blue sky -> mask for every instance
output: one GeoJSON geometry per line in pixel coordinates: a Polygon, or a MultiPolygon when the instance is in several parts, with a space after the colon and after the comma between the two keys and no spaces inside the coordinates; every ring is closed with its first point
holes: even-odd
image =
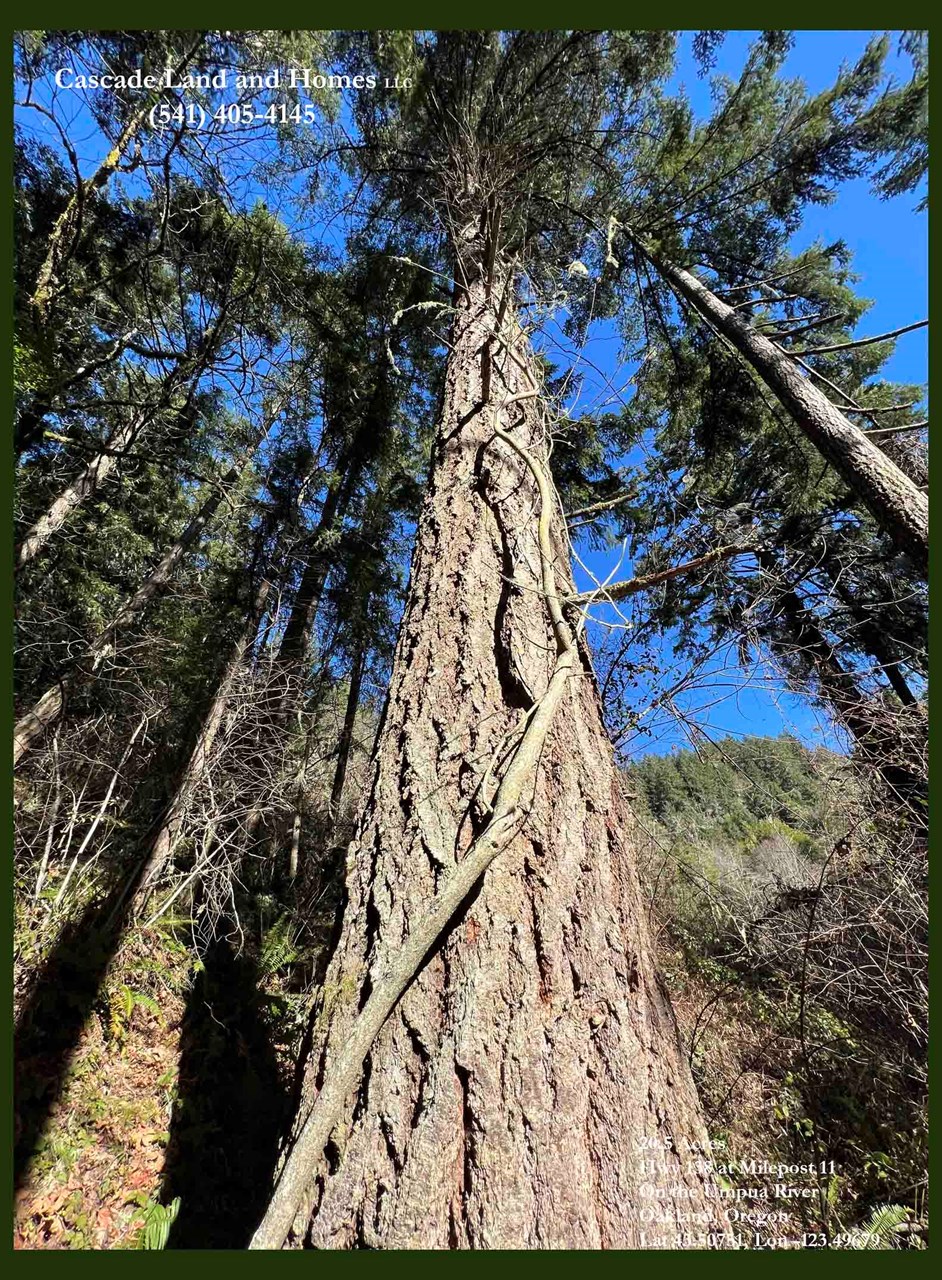
{"type": "MultiPolygon", "coordinates": [[[[832,205],[810,207],[793,244],[798,249],[816,240],[844,240],[851,249],[861,292],[875,303],[858,328],[862,336],[894,329],[927,316],[927,218],[913,210],[918,198],[914,194],[882,202],[871,193],[865,180],[846,183],[832,205]]],[[[809,743],[839,741],[820,712],[785,689],[769,670],[760,666],[745,673],[727,651],[706,664],[700,679],[676,698],[676,707],[710,735],[793,732],[809,743]]],[[[812,92],[831,84],[841,63],[856,61],[871,34],[865,31],[798,31],[784,73],[802,78],[812,92]]],[[[249,202],[260,194],[303,237],[340,248],[343,241],[343,221],[319,227],[309,206],[297,202],[301,183],[285,192],[286,200],[259,184],[251,169],[245,173],[241,197],[249,202]]],[[[927,379],[927,334],[924,329],[901,338],[886,373],[896,380],[921,383],[927,379]]],[[[689,742],[689,725],[659,712],[646,718],[653,732],[627,745],[629,754],[670,750],[689,742]]],[[[681,38],[678,66],[672,83],[684,85],[698,114],[706,117],[711,107],[709,80],[700,77],[692,57],[690,35],[681,38]]],[[[74,112],[70,134],[82,161],[91,169],[101,154],[102,139],[78,94],[65,105],[74,112]]],[[[611,327],[600,327],[587,353],[603,375],[619,384],[627,374],[621,361],[618,340],[611,327]]],[[[739,76],[753,32],[730,32],[717,52],[716,73],[739,76]]],[[[585,553],[585,564],[599,577],[607,576],[618,554],[585,553]]],[[[895,39],[889,66],[902,81],[910,76],[909,62],[895,54],[895,39]]],[[[662,683],[640,681],[636,691],[640,707],[662,683]]],[[[665,671],[671,668],[670,636],[662,644],[665,671]]],[[[20,113],[24,123],[37,125],[36,113],[20,113]]],[[[630,576],[630,561],[623,562],[616,577],[630,576]]],[[[582,587],[591,583],[581,571],[576,576],[582,587]]]]}
{"type": "MultiPolygon", "coordinates": [[[[919,197],[911,194],[883,202],[874,196],[866,179],[846,183],[831,206],[810,206],[793,244],[799,249],[819,239],[829,242],[843,238],[852,250],[855,270],[861,274],[860,293],[874,300],[874,307],[861,321],[861,332],[887,332],[928,315],[928,215],[913,212],[919,197]]],[[[868,31],[799,31],[782,73],[801,78],[813,93],[831,84],[841,63],[855,63],[873,33],[868,31]]],[[[899,381],[927,381],[928,338],[926,329],[902,337],[887,368],[888,376],[899,381]]],[[[709,82],[697,77],[688,37],[683,41],[676,79],[683,82],[696,108],[706,114],[710,107],[709,82]]],[[[730,32],[718,52],[715,72],[735,76],[741,70],[749,42],[757,32],[730,32]]],[[[895,35],[887,67],[901,82],[910,79],[911,67],[907,58],[898,56],[895,35]]]]}
{"type": "MultiPolygon", "coordinates": [[[[854,180],[842,186],[832,204],[810,207],[792,245],[797,250],[820,239],[827,243],[843,238],[853,254],[853,267],[860,277],[857,289],[874,303],[857,328],[861,336],[889,331],[928,316],[927,215],[915,212],[918,194],[881,201],[872,193],[867,180],[854,180]]],[[[676,700],[679,708],[708,736],[792,733],[811,745],[841,746],[841,738],[819,709],[791,693],[769,668],[760,665],[745,672],[728,650],[706,665],[699,680],[676,700]]],[[[872,33],[865,31],[797,31],[794,46],[785,64],[784,74],[802,79],[813,93],[832,83],[841,63],[855,63],[872,33]]],[[[671,715],[658,712],[649,717],[652,732],[626,743],[626,754],[664,753],[689,744],[698,733],[671,715]]],[[[920,383],[927,382],[928,337],[925,329],[901,337],[885,372],[893,380],[920,383]]],[[[710,79],[699,77],[692,55],[690,35],[683,37],[672,86],[683,84],[699,117],[711,112],[710,79]]],[[[719,51],[713,73],[739,77],[749,45],[757,32],[729,32],[719,51]]],[[[591,358],[603,373],[618,381],[618,341],[612,331],[601,332],[590,350],[591,358]]],[[[617,556],[585,551],[585,563],[596,576],[605,578],[617,556]]],[[[897,56],[895,36],[888,66],[901,82],[909,79],[912,70],[907,58],[897,56]]],[[[660,680],[638,687],[638,705],[661,686],[660,680]]],[[[670,643],[661,648],[665,670],[670,667],[670,643]]],[[[630,562],[625,561],[615,578],[630,576],[630,562]]],[[[581,587],[590,586],[589,577],[576,573],[581,587]]]]}

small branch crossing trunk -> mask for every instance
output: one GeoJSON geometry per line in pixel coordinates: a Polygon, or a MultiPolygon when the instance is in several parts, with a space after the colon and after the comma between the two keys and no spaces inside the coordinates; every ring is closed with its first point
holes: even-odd
{"type": "MultiPolygon", "coordinates": [[[[321,1248],[631,1248],[650,1243],[653,1232],[642,1220],[648,1184],[682,1189],[659,1204],[674,1230],[683,1230],[682,1216],[716,1204],[690,1150],[707,1136],[667,996],[658,978],[634,861],[633,829],[593,681],[571,648],[561,651],[545,596],[538,530],[541,502],[536,481],[518,452],[494,434],[497,427],[545,463],[546,450],[534,356],[510,312],[503,319],[504,342],[496,341],[497,298],[480,278],[459,292],[442,415],[373,775],[348,858],[344,926],[325,981],[302,1110],[303,1123],[252,1248],[279,1248],[289,1234],[321,1248]],[[494,832],[518,746],[543,714],[545,734],[510,819],[494,832]],[[489,870],[467,874],[458,903],[448,896],[488,846],[489,870]],[[644,1143],[656,1144],[658,1171],[645,1170],[644,1143]],[[490,351],[489,394],[481,392],[490,351]]],[[[549,537],[560,594],[573,592],[564,522],[557,502],[549,515],[549,537]]]]}

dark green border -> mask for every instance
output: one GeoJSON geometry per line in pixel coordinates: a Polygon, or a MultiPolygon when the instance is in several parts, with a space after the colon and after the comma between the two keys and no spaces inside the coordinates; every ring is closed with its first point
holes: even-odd
{"type": "MultiPolygon", "coordinates": [[[[753,29],[764,20],[775,27],[787,16],[789,29],[804,30],[930,28],[929,5],[824,4],[800,0],[784,6],[676,4],[640,6],[585,0],[571,7],[479,0],[461,5],[416,0],[387,3],[321,5],[284,2],[262,14],[258,5],[154,3],[146,8],[103,0],[89,5],[48,4],[20,9],[23,20],[8,30],[48,26],[144,29],[190,28],[198,14],[208,28],[259,27],[265,18],[277,27],[370,29],[379,27],[471,29],[520,27],[533,29],[561,27],[576,19],[581,28],[605,29],[627,27],[633,18],[658,18],[666,26],[687,30],[704,28],[753,29]]],[[[816,1256],[808,1251],[739,1254],[621,1251],[611,1255],[576,1250],[559,1256],[564,1266],[597,1268],[608,1256],[619,1269],[634,1262],[659,1271],[666,1262],[684,1268],[689,1280],[698,1280],[702,1269],[763,1275],[802,1266],[859,1273],[868,1263],[904,1271],[929,1265],[929,1251],[908,1254],[828,1252],[816,1256]]],[[[132,1265],[187,1272],[212,1260],[258,1272],[259,1265],[245,1252],[195,1251],[136,1255],[132,1265]]],[[[12,722],[12,574],[8,570],[0,602],[0,629],[11,641],[0,646],[0,706],[7,743],[12,722]]],[[[106,1251],[62,1254],[42,1251],[13,1253],[10,1229],[3,1247],[21,1266],[36,1269],[99,1267],[106,1251]]],[[[0,1087],[3,1098],[4,1183],[12,1188],[11,1080],[12,1022],[7,1005],[1,1016],[6,1030],[0,1087]]],[[[401,1261],[414,1274],[426,1262],[466,1275],[480,1263],[489,1267],[491,1255],[460,1253],[409,1252],[401,1261]]],[[[387,1252],[371,1263],[368,1252],[321,1255],[330,1270],[387,1269],[398,1255],[387,1252]]],[[[12,190],[12,76],[4,92],[10,108],[0,145],[6,192],[12,190]]],[[[3,235],[0,259],[6,281],[12,281],[12,211],[9,194],[3,203],[3,235]]],[[[7,452],[8,463],[0,468],[0,504],[7,514],[12,510],[13,469],[7,452]]],[[[12,352],[12,289],[0,316],[5,352],[12,352]]],[[[12,877],[8,869],[2,916],[6,938],[12,938],[12,877]]],[[[12,564],[12,523],[8,516],[2,523],[0,563],[12,564]]],[[[8,789],[2,821],[5,849],[12,849],[12,792],[8,789]]],[[[930,474],[933,487],[942,474],[942,442],[930,444],[930,474]]],[[[309,1270],[319,1267],[310,1253],[289,1250],[279,1256],[309,1270]]],[[[933,762],[942,743],[942,725],[930,724],[930,746],[933,762]]],[[[12,424],[12,377],[7,373],[5,423],[12,424]]],[[[930,237],[930,304],[941,292],[931,269],[935,260],[930,237]]],[[[942,766],[932,765],[933,794],[942,794],[942,766]]],[[[936,368],[936,344],[930,345],[930,369],[936,368]]],[[[12,1219],[9,1193],[5,1200],[8,1223],[12,1219]]],[[[501,1257],[513,1264],[516,1255],[502,1251],[501,1257]]],[[[117,1267],[127,1254],[115,1250],[117,1267]]],[[[10,450],[12,432],[8,429],[5,449],[10,450]]],[[[930,660],[933,677],[938,664],[930,660]]]]}

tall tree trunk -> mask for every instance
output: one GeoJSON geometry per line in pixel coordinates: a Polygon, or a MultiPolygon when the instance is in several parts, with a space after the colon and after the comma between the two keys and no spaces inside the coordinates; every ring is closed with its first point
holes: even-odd
{"type": "MultiPolygon", "coordinates": [[[[211,495],[203,504],[135,593],[124,602],[116,615],[91,643],[79,666],[64,675],[46,690],[29,711],[15,723],[13,738],[13,761],[15,766],[61,716],[68,697],[80,687],[94,680],[101,663],[113,650],[118,632],[139,618],[147,607],[167,585],[185,553],[202,535],[207,525],[241,475],[250,454],[245,454],[216,484],[211,495]]],[[[275,418],[271,418],[261,438],[265,436],[275,418]]]]}
{"type": "Polygon", "coordinates": [[[300,663],[304,658],[317,614],[332,560],[328,538],[336,522],[344,517],[359,477],[359,468],[351,465],[349,450],[345,450],[338,461],[336,474],[327,489],[316,526],[310,536],[301,577],[278,652],[278,662],[289,664],[300,663]]]}
{"type": "Polygon", "coordinates": [[[147,408],[138,411],[109,440],[107,449],[94,455],[84,468],[73,477],[39,519],[33,524],[17,547],[15,553],[14,569],[17,573],[35,558],[76,509],[100,488],[153,416],[154,410],[147,408]]]}
{"type": "MultiPolygon", "coordinates": [[[[483,279],[458,292],[443,411],[373,775],[347,862],[347,903],[341,934],[325,983],[305,1097],[312,1111],[287,1162],[253,1248],[278,1247],[291,1229],[318,1247],[632,1247],[643,1243],[644,1183],[674,1185],[686,1199],[661,1201],[666,1219],[680,1229],[681,1212],[709,1211],[709,1191],[692,1161],[669,1146],[705,1141],[703,1122],[668,998],[657,976],[635,867],[633,830],[591,675],[569,650],[564,671],[546,604],[537,530],[539,500],[534,478],[514,450],[494,436],[498,426],[545,459],[546,441],[533,389],[538,375],[529,344],[514,330],[515,360],[494,346],[496,366],[485,384],[483,359],[498,324],[496,303],[483,279]],[[547,734],[501,844],[492,827],[521,742],[537,721],[547,734]],[[642,1143],[662,1144],[657,1174],[643,1172],[642,1143]],[[481,879],[476,850],[488,839],[500,852],[481,879]],[[366,1016],[379,1000],[379,1035],[366,1016]]],[[[572,591],[564,522],[556,503],[550,531],[561,590],[572,591]]]]}
{"type": "MultiPolygon", "coordinates": [[[[170,405],[175,391],[190,381],[191,393],[219,344],[228,309],[224,306],[211,326],[202,333],[193,352],[180,358],[160,386],[156,399],[138,409],[124,426],[118,429],[99,453],[95,454],[82,470],[72,478],[43,515],[35,522],[16,549],[14,557],[14,572],[18,573],[38,554],[78,507],[98,491],[121,460],[163,409],[170,405]]],[[[187,412],[191,401],[188,394],[182,413],[187,412]]]]}
{"type": "Polygon", "coordinates": [[[761,334],[689,272],[665,260],[648,254],[655,268],[695,310],[732,343],[767,384],[813,444],[842,477],[878,523],[923,571],[928,567],[928,499],[895,463],[830,401],[799,368],[792,358],[761,334]]]}
{"type": "Polygon", "coordinates": [[[34,392],[19,410],[14,429],[14,451],[17,458],[40,443],[44,434],[47,416],[65,391],[73,389],[119,358],[139,329],[135,327],[117,338],[106,352],[78,368],[70,375],[34,392]]]}
{"type": "Polygon", "coordinates": [[[170,861],[179,839],[188,804],[205,776],[209,760],[231,697],[233,682],[256,636],[271,584],[265,579],[258,590],[242,630],[235,643],[217,684],[216,691],[205,712],[194,747],[180,776],[174,793],[149,840],[131,907],[131,916],[136,917],[142,913],[157,881],[170,861]]]}
{"type": "Polygon", "coordinates": [[[390,427],[385,397],[386,381],[378,377],[376,387],[361,421],[344,442],[340,422],[328,420],[328,431],[340,444],[332,479],[326,491],[317,525],[310,536],[302,574],[279,650],[279,663],[299,663],[304,659],[331,564],[330,536],[336,524],[345,517],[369,459],[380,448],[382,436],[390,427]]]}

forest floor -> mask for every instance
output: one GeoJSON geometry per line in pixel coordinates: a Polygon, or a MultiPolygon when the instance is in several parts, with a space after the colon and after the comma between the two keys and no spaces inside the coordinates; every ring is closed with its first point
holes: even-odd
{"type": "Polygon", "coordinates": [[[195,965],[189,948],[165,931],[139,931],[111,960],[104,983],[87,1008],[76,998],[75,955],[45,965],[45,991],[31,990],[19,1017],[16,1102],[17,1186],[15,1204],[15,1247],[21,1249],[139,1249],[168,1247],[239,1248],[246,1244],[274,1169],[284,1123],[289,1114],[290,1062],[272,1034],[272,999],[259,989],[250,963],[223,944],[195,965]]]}
{"type": "Polygon", "coordinates": [[[179,990],[188,978],[189,961],[154,942],[140,941],[136,957],[124,956],[80,1033],[78,1043],[63,1063],[59,1045],[39,1035],[18,1064],[16,1130],[17,1142],[30,1130],[32,1151],[24,1151],[15,1205],[15,1247],[29,1249],[114,1249],[143,1247],[144,1231],[161,1192],[179,1071],[181,1035],[186,1003],[179,990]],[[140,962],[153,958],[159,949],[159,969],[152,972],[148,992],[137,992],[140,962]]]}

